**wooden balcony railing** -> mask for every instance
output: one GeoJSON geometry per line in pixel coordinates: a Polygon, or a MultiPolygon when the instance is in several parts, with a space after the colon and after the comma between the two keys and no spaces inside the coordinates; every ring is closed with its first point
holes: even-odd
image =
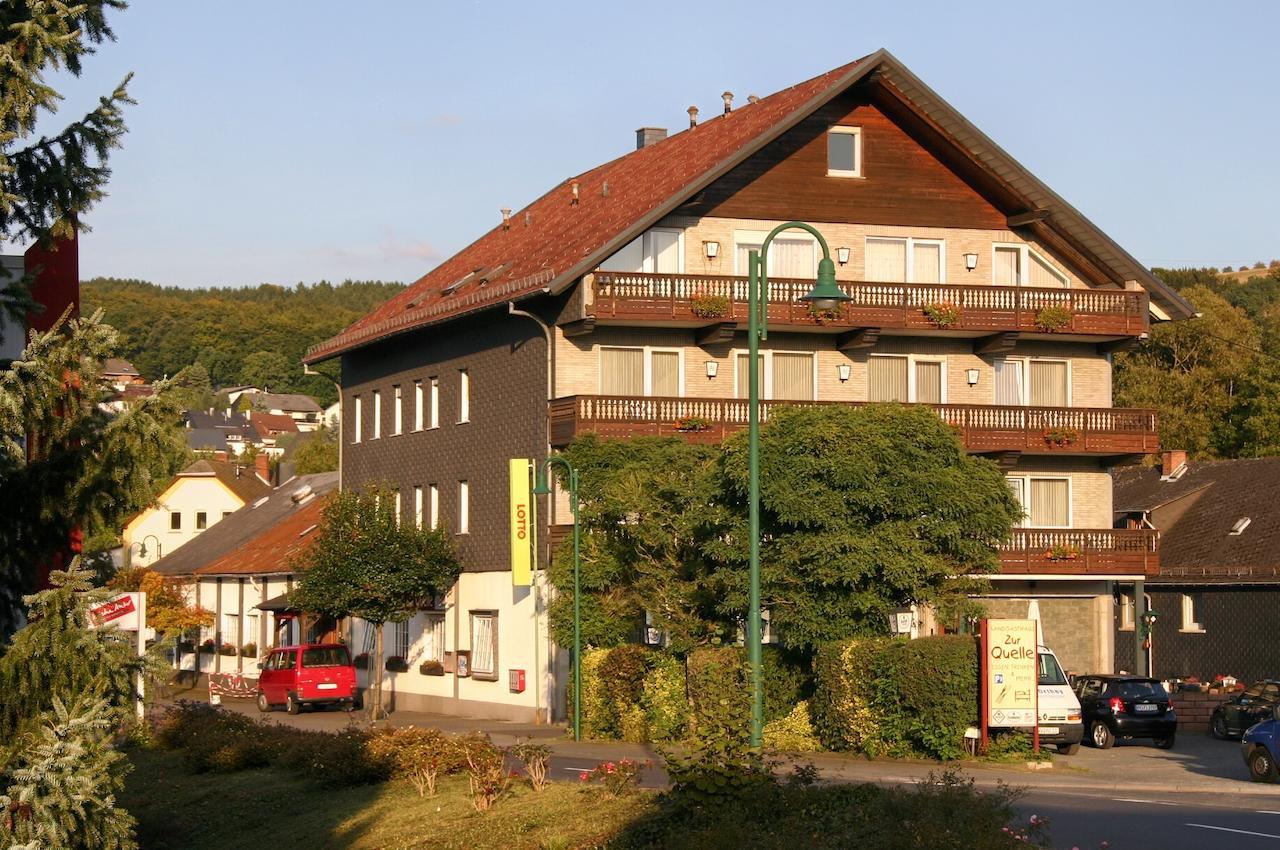
{"type": "Polygon", "coordinates": [[[1150,529],[1048,529],[1022,528],[1015,530],[1011,539],[1000,547],[1001,574],[1009,575],[1026,574],[1078,575],[1087,576],[1125,575],[1156,576],[1159,571],[1158,553],[1159,531],[1150,529]]]}
{"type": "MultiPolygon", "coordinates": [[[[968,281],[964,284],[838,282],[841,289],[852,299],[831,316],[816,317],[799,297],[811,290],[814,281],[770,279],[768,321],[784,325],[937,330],[941,326],[924,311],[932,305],[956,308],[955,320],[945,325],[947,330],[982,332],[1038,332],[1046,329],[1037,323],[1045,307],[1063,307],[1071,314],[1064,325],[1053,329],[1059,333],[1105,336],[1137,336],[1148,329],[1148,298],[1145,292],[1062,288],[1001,287],[968,281]]],[[[693,325],[726,322],[747,322],[747,278],[707,275],[598,272],[594,274],[592,300],[587,313],[599,319],[676,322],[693,325]],[[714,309],[706,297],[723,300],[723,312],[714,309]]]]}
{"type": "MultiPolygon", "coordinates": [[[[1159,573],[1159,531],[1144,529],[1048,529],[1016,528],[1011,539],[999,547],[1000,571],[1001,575],[1136,576],[1152,577],[1159,573]]],[[[552,525],[549,530],[549,542],[554,550],[572,534],[570,525],[552,525]]]]}
{"type": "MultiPolygon", "coordinates": [[[[1158,452],[1157,416],[1153,410],[1110,408],[1075,408],[930,404],[942,420],[956,429],[968,450],[977,453],[1014,452],[1036,454],[1091,455],[1128,455],[1158,452]]],[[[549,407],[549,436],[551,445],[562,448],[578,434],[592,432],[606,438],[623,438],[646,435],[680,436],[691,441],[713,443],[748,426],[748,402],[744,399],[731,399],[580,395],[551,400],[549,407]]],[[[765,401],[761,403],[762,422],[778,405],[863,404],[867,402],[791,402],[765,401]]]]}

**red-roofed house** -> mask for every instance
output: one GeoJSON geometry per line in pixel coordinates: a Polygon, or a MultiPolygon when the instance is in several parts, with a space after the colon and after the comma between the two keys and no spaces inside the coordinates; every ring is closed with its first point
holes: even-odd
{"type": "MultiPolygon", "coordinates": [[[[790,230],[771,244],[769,336],[764,352],[763,398],[774,401],[927,403],[958,429],[969,451],[998,458],[1029,517],[1005,548],[988,607],[993,615],[1023,615],[1038,600],[1046,637],[1069,668],[1106,670],[1113,660],[1110,583],[1155,574],[1158,536],[1153,530],[1112,530],[1110,468],[1158,450],[1154,412],[1112,408],[1110,353],[1146,336],[1151,322],[1187,318],[1193,308],[888,54],[881,51],[775,94],[743,104],[673,135],[650,128],[638,130],[636,150],[556,184],[377,309],[308,353],[308,363],[342,358],[342,473],[347,487],[380,480],[400,489],[405,520],[443,524],[454,532],[465,566],[436,639],[404,638],[413,671],[421,650],[471,653],[471,677],[402,675],[396,687],[400,706],[530,718],[561,698],[566,668],[540,617],[541,572],[531,593],[511,586],[507,521],[508,457],[542,458],[577,435],[679,434],[675,420],[694,415],[710,424],[696,439],[718,439],[745,426],[746,256],[774,226],[796,218],[813,224],[829,242],[847,304],[832,316],[815,317],[797,298],[811,287],[819,257],[816,239],[790,230]],[[511,673],[524,671],[538,686],[516,693],[507,688],[511,673]]],[[[562,499],[538,514],[552,519],[539,540],[557,539],[569,517],[562,499]]],[[[942,628],[922,612],[922,629],[942,628]]]]}

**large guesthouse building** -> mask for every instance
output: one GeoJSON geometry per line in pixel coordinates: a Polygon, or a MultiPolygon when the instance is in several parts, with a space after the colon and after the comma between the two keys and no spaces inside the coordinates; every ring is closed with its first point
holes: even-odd
{"type": "MultiPolygon", "coordinates": [[[[522,210],[504,211],[493,229],[370,314],[308,353],[308,362],[342,359],[343,487],[383,482],[398,491],[403,521],[443,526],[454,534],[466,571],[439,605],[395,629],[410,672],[394,674],[398,705],[523,718],[543,713],[563,698],[563,653],[549,643],[544,613],[550,590],[538,574],[532,588],[512,587],[508,525],[508,458],[543,458],[584,432],[620,439],[649,433],[715,441],[746,426],[746,257],[778,223],[799,219],[816,227],[831,247],[839,286],[850,300],[837,311],[813,313],[798,297],[811,288],[821,253],[811,234],[786,230],[770,247],[769,338],[763,345],[763,406],[788,403],[857,405],[883,401],[927,405],[956,430],[968,450],[997,461],[1025,509],[1025,520],[1005,545],[985,603],[991,615],[1022,615],[1037,601],[1046,638],[1069,670],[1110,670],[1114,656],[1115,587],[1158,572],[1158,531],[1113,528],[1111,469],[1159,450],[1154,412],[1112,407],[1111,354],[1145,337],[1152,322],[1188,318],[1193,309],[1105,234],[1009,156],[884,50],[770,96],[735,105],[726,92],[723,113],[676,133],[644,127],[627,155],[559,182],[522,210]],[[470,652],[470,676],[458,676],[455,652],[470,652]],[[420,663],[439,659],[446,675],[420,673],[420,663]]],[[[540,509],[541,567],[570,519],[563,497],[540,509]]]]}

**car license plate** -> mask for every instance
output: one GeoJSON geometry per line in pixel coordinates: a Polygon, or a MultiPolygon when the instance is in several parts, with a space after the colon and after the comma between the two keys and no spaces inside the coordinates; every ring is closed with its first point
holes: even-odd
{"type": "Polygon", "coordinates": [[[336,690],[338,686],[336,683],[322,683],[317,685],[317,690],[336,690]]]}
{"type": "Polygon", "coordinates": [[[1043,726],[1039,728],[1039,733],[1042,735],[1056,735],[1060,733],[1060,727],[1043,727],[1043,726]]]}
{"type": "Polygon", "coordinates": [[[1158,706],[1154,704],[1138,704],[1134,706],[1135,712],[1142,713],[1153,713],[1158,711],[1158,706]]]}

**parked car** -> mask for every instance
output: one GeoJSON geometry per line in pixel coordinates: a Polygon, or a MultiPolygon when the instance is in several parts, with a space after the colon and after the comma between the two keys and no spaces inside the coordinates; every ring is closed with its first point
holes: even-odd
{"type": "Polygon", "coordinates": [[[1280,704],[1280,681],[1272,680],[1262,680],[1255,683],[1243,692],[1232,697],[1215,709],[1210,720],[1210,732],[1215,738],[1224,739],[1243,735],[1245,731],[1255,724],[1271,718],[1275,707],[1280,704]]]}
{"type": "Polygon", "coordinates": [[[269,713],[275,706],[284,705],[288,714],[297,714],[304,705],[322,706],[338,705],[348,710],[358,707],[359,701],[355,670],[346,647],[340,644],[309,644],[274,648],[259,665],[260,673],[257,689],[257,704],[260,711],[269,713]]]}
{"type": "Polygon", "coordinates": [[[1076,677],[1076,693],[1080,701],[1086,741],[1099,748],[1111,748],[1117,738],[1152,738],[1157,747],[1168,749],[1174,745],[1177,725],[1176,713],[1165,688],[1159,680],[1129,675],[1091,675],[1076,677]]]}
{"type": "Polygon", "coordinates": [[[1280,734],[1280,708],[1274,708],[1270,717],[1247,728],[1242,735],[1242,755],[1249,771],[1250,780],[1257,782],[1275,782],[1280,774],[1277,769],[1277,757],[1280,753],[1280,743],[1277,739],[1280,734]]]}

